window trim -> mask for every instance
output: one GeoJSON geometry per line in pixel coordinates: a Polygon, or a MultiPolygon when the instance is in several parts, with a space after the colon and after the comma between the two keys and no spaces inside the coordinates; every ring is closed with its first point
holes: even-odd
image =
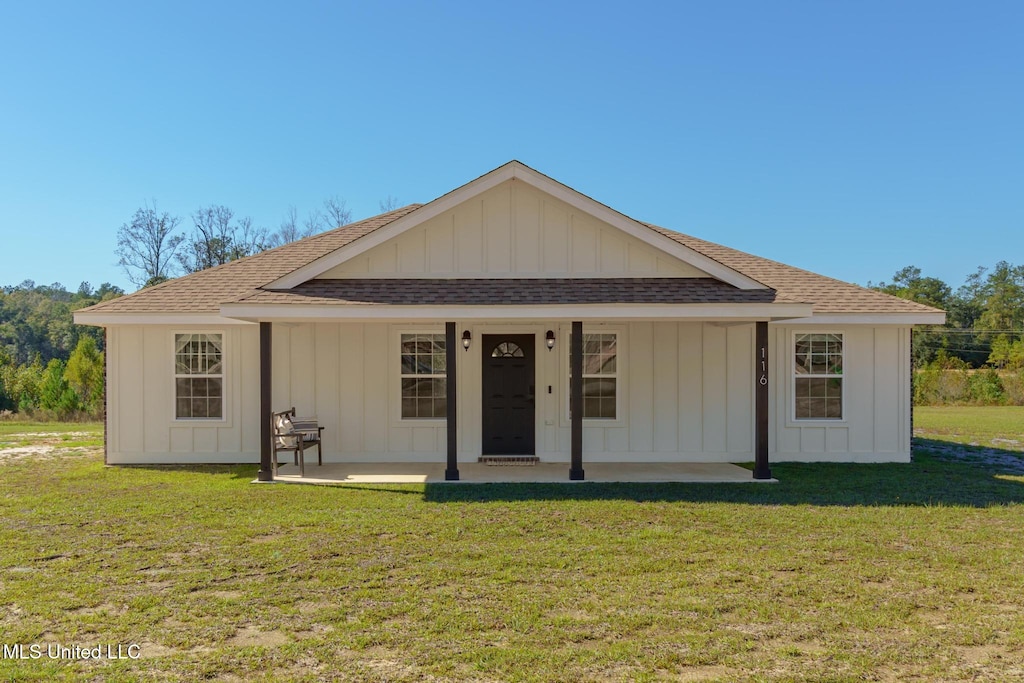
{"type": "Polygon", "coordinates": [[[431,327],[426,329],[401,328],[394,331],[395,349],[389,360],[389,364],[394,363],[393,367],[397,367],[397,373],[392,383],[396,389],[394,394],[395,398],[394,418],[397,424],[405,427],[416,426],[434,426],[447,423],[447,416],[435,417],[405,417],[402,413],[402,380],[407,377],[445,378],[447,382],[447,373],[440,375],[435,374],[425,375],[408,375],[403,373],[401,364],[402,348],[402,336],[407,335],[438,335],[442,337],[446,337],[446,331],[442,328],[431,327]]]}
{"type": "Polygon", "coordinates": [[[231,425],[231,416],[230,351],[229,334],[225,329],[175,329],[170,332],[169,366],[170,374],[170,423],[176,426],[193,426],[214,425],[218,427],[223,427],[231,425]],[[183,418],[177,416],[177,394],[176,381],[178,377],[176,365],[176,336],[182,334],[204,334],[221,336],[222,371],[219,375],[222,381],[222,415],[218,418],[187,417],[183,418]]]}
{"type": "MultiPolygon", "coordinates": [[[[846,331],[832,328],[822,329],[811,329],[801,328],[791,330],[788,346],[786,350],[785,361],[787,370],[789,397],[789,423],[795,426],[832,426],[848,422],[847,404],[848,384],[845,380],[848,375],[849,336],[846,331]],[[796,381],[798,376],[795,367],[796,337],[809,334],[829,334],[841,337],[842,346],[843,371],[841,375],[813,375],[809,377],[838,377],[842,379],[841,413],[842,417],[838,418],[816,417],[804,418],[796,416],[796,381]]],[[[808,374],[798,375],[807,379],[808,374]]]]}
{"type": "MultiPolygon", "coordinates": [[[[619,427],[625,425],[624,404],[623,398],[626,393],[626,367],[625,363],[626,333],[626,326],[590,326],[584,325],[583,334],[616,334],[616,371],[614,375],[603,375],[616,377],[616,418],[601,418],[583,417],[584,425],[596,427],[619,427]]],[[[559,342],[563,349],[560,358],[563,365],[560,384],[564,392],[562,404],[561,418],[563,427],[571,426],[571,416],[570,412],[571,390],[570,382],[571,368],[570,356],[571,326],[560,326],[559,342]]],[[[600,377],[601,375],[584,375],[584,377],[600,377]]]]}

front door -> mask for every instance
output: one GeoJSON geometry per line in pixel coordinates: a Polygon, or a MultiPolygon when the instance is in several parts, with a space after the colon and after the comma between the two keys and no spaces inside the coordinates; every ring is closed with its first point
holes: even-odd
{"type": "Polygon", "coordinates": [[[514,335],[482,335],[482,390],[483,396],[482,455],[535,455],[535,335],[514,335]]]}

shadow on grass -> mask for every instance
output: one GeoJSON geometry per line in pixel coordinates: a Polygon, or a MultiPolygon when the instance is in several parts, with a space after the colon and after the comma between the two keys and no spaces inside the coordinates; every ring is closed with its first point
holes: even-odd
{"type": "Polygon", "coordinates": [[[950,462],[957,462],[977,465],[993,472],[1015,475],[1024,475],[1024,452],[988,446],[965,444],[945,440],[915,437],[913,441],[913,450],[915,459],[922,460],[935,459],[950,462]]]}
{"type": "MultiPolygon", "coordinates": [[[[909,464],[773,463],[772,472],[778,484],[671,484],[663,483],[488,484],[466,485],[426,484],[424,498],[435,503],[548,500],[628,500],[640,502],[726,502],[759,505],[878,506],[923,506],[938,505],[982,507],[1024,504],[1024,474],[978,463],[950,462],[935,456],[935,444],[915,438],[914,461],[909,464]]],[[[1022,453],[1004,450],[999,455],[1021,460],[1022,453]]],[[[936,442],[948,449],[948,442],[936,442]]]]}
{"type": "Polygon", "coordinates": [[[231,479],[250,482],[256,478],[259,466],[248,464],[190,464],[160,464],[156,465],[134,464],[119,464],[110,466],[115,469],[123,468],[127,470],[138,470],[154,472],[213,475],[222,476],[230,473],[231,479]]]}
{"type": "MultiPolygon", "coordinates": [[[[316,487],[353,491],[422,496],[429,503],[477,503],[543,500],[619,500],[641,502],[724,502],[770,506],[794,505],[843,506],[919,506],[940,505],[981,507],[1024,504],[1024,474],[977,462],[951,462],[941,454],[956,445],[949,442],[914,439],[914,462],[907,464],[795,463],[772,463],[772,472],[778,483],[707,484],[703,483],[591,483],[587,482],[475,484],[471,483],[385,484],[329,484],[316,487]]],[[[258,467],[254,465],[134,465],[129,468],[188,474],[230,475],[231,479],[247,483],[255,479],[258,467]]],[[[1024,453],[984,449],[988,453],[1022,460],[1024,453]]]]}
{"type": "Polygon", "coordinates": [[[910,465],[788,464],[773,466],[773,474],[781,481],[777,484],[619,484],[589,483],[563,484],[485,484],[463,485],[428,484],[424,486],[424,498],[432,503],[549,500],[628,500],[640,502],[723,502],[771,506],[794,505],[841,506],[928,506],[937,505],[984,507],[1024,503],[1024,476],[1012,480],[968,465],[947,464],[925,467],[910,465]]]}

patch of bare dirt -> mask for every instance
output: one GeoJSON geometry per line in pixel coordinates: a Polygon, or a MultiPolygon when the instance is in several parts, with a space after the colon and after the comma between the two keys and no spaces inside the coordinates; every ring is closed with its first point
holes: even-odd
{"type": "Polygon", "coordinates": [[[972,665],[984,664],[994,659],[998,659],[1005,653],[1005,649],[1001,647],[993,645],[979,645],[977,646],[958,646],[954,648],[961,659],[965,662],[972,665]]]}
{"type": "Polygon", "coordinates": [[[148,659],[174,655],[181,652],[177,649],[148,641],[139,642],[139,657],[142,659],[148,659]]]}
{"type": "Polygon", "coordinates": [[[733,673],[731,670],[723,666],[688,666],[680,669],[673,678],[678,681],[693,682],[704,681],[727,680],[731,678],[733,673]]]}
{"type": "Polygon", "coordinates": [[[21,443],[0,448],[0,464],[29,459],[38,459],[43,458],[50,459],[70,455],[80,455],[97,451],[97,448],[67,447],[66,441],[96,436],[89,432],[74,431],[57,433],[51,432],[31,432],[15,434],[5,438],[6,442],[30,440],[34,443],[21,443]]]}
{"type": "Polygon", "coordinates": [[[244,627],[236,632],[234,636],[227,641],[229,645],[242,647],[251,646],[276,647],[286,644],[291,641],[287,635],[279,631],[261,631],[257,629],[249,627],[244,627]]]}
{"type": "Polygon", "coordinates": [[[125,611],[123,608],[111,603],[104,603],[91,607],[84,607],[73,611],[72,614],[79,616],[88,616],[100,614],[111,614],[111,615],[123,613],[125,611]]]}

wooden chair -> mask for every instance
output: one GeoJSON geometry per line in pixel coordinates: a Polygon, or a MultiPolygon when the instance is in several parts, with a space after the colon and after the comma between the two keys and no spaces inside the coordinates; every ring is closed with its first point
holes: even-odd
{"type": "Polygon", "coordinates": [[[322,466],[322,433],[324,428],[318,425],[316,417],[296,417],[294,406],[288,410],[272,414],[273,446],[273,475],[277,476],[278,460],[278,451],[292,451],[294,462],[300,468],[300,477],[304,477],[304,451],[316,445],[318,453],[318,465],[322,466]]]}

